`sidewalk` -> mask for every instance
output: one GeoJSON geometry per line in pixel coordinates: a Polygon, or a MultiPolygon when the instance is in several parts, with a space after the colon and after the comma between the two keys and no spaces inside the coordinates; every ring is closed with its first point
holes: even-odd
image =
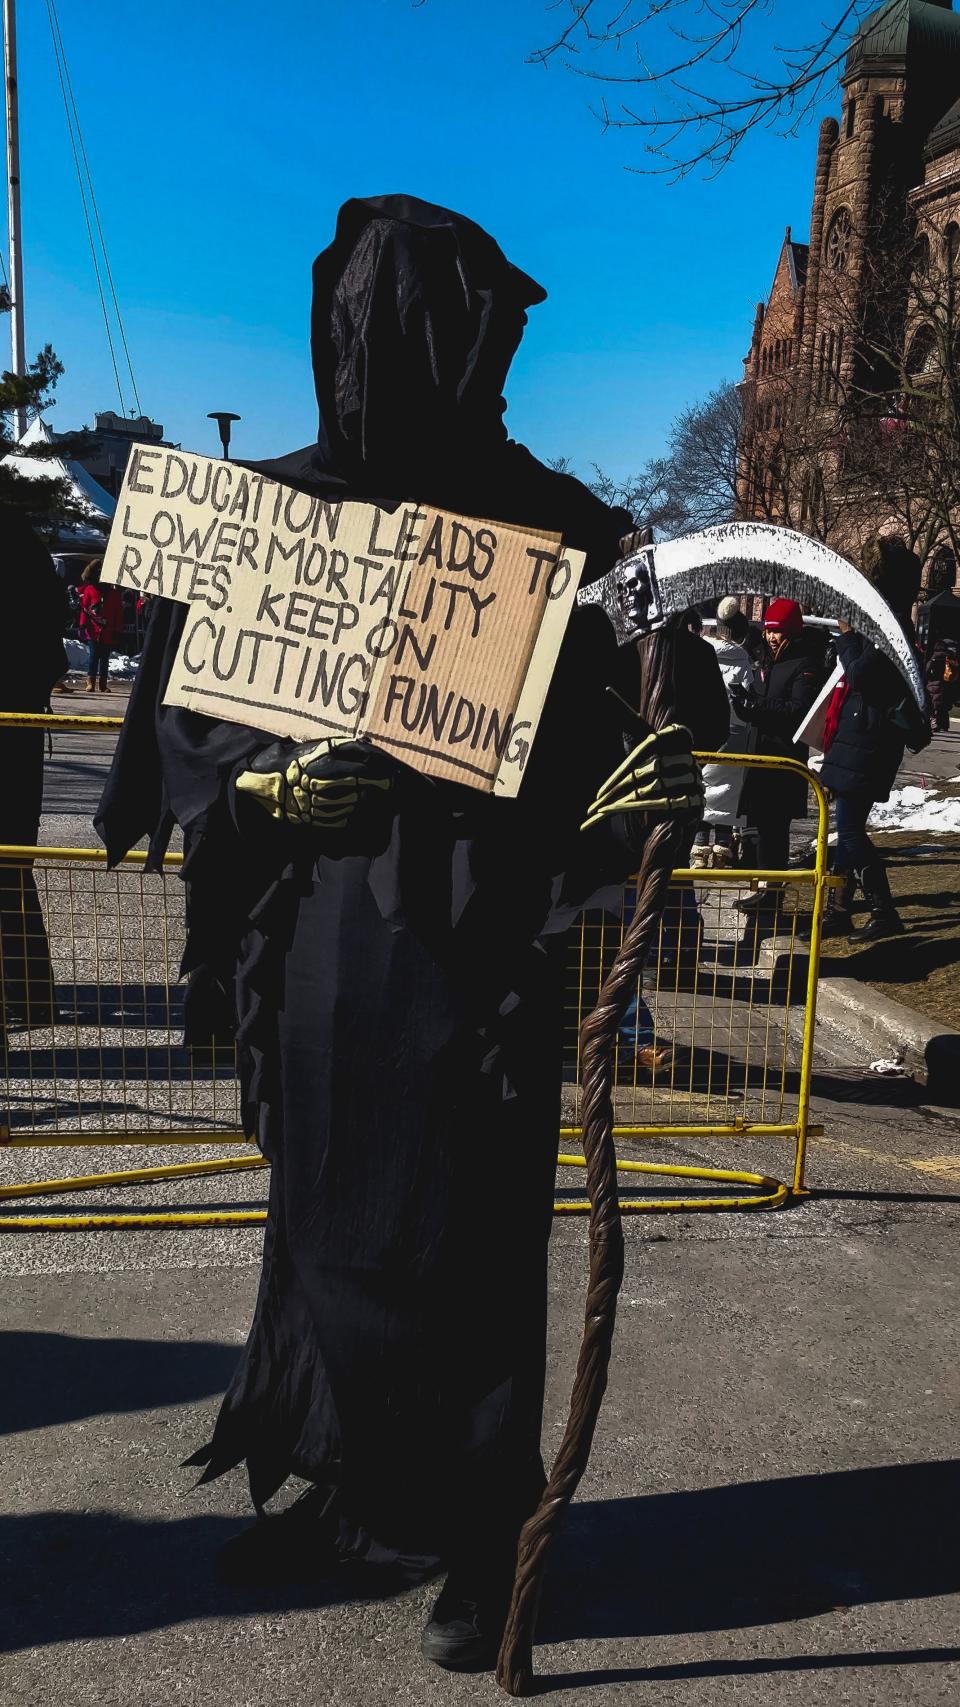
{"type": "MultiPolygon", "coordinates": [[[[952,1071],[960,1089],[960,1035],[954,1045],[949,1036],[960,1024],[960,834],[923,829],[884,831],[873,829],[871,835],[885,855],[893,894],[907,929],[903,936],[860,945],[832,937],[823,943],[819,1008],[822,1022],[836,1024],[873,1056],[903,1054],[909,1070],[922,1069],[925,1048],[931,1039],[943,1040],[957,1054],[952,1071]]],[[[906,754],[896,787],[928,790],[931,801],[960,796],[960,720],[955,718],[950,734],[938,734],[921,755],[906,754]]],[[[795,855],[812,840],[817,825],[812,819],[795,829],[795,855]]],[[[860,896],[854,913],[858,924],[868,917],[860,896]]]]}

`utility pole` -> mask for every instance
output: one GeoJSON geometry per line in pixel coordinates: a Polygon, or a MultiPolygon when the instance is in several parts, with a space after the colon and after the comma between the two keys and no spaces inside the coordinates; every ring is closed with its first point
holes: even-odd
{"type": "MultiPolygon", "coordinates": [[[[21,235],[20,174],[15,0],[3,0],[7,183],[8,187],[8,225],[11,304],[11,371],[17,377],[26,373],[23,301],[23,277],[21,235]]],[[[18,407],[13,414],[14,434],[18,441],[26,431],[26,410],[18,407]]]]}

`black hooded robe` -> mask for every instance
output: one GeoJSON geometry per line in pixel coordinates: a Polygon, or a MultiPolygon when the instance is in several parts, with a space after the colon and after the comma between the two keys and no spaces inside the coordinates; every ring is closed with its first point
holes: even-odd
{"type": "MultiPolygon", "coordinates": [[[[254,1323],[206,1455],[208,1478],[245,1460],[258,1509],[292,1473],[334,1493],[344,1542],[357,1556],[424,1566],[516,1531],[543,1486],[539,1444],[544,1378],[547,1250],[557,1152],[563,928],[591,889],[626,876],[631,857],[603,833],[578,834],[588,804],[625,749],[603,689],[610,683],[636,702],[637,654],[618,654],[607,618],[594,609],[573,615],[518,800],[501,801],[397,767],[396,810],[384,845],[336,855],[310,833],[279,825],[233,789],[236,777],[268,736],[160,704],[183,621],[182,609],[158,601],[98,823],[113,860],[148,832],[159,855],[174,818],[185,830],[190,1024],[197,1041],[236,1007],[245,1121],[273,1164],[262,1276],[254,1323]]],[[[334,242],[314,266],[313,357],[322,422],[317,446],[261,470],[303,490],[371,500],[412,498],[503,522],[562,532],[566,544],[587,550],[590,580],[609,569],[629,522],[570,477],[550,471],[505,435],[501,389],[530,305],[543,295],[472,222],[409,197],[346,203],[334,242]]]]}

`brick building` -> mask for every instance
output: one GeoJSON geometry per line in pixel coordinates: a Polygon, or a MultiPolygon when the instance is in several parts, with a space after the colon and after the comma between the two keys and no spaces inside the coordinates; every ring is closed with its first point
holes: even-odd
{"type": "MultiPolygon", "coordinates": [[[[738,508],[740,516],[776,520],[817,534],[852,556],[869,531],[905,531],[925,561],[926,572],[939,556],[938,575],[950,574],[942,531],[896,512],[851,476],[851,446],[844,428],[850,400],[897,393],[897,357],[877,354],[895,339],[902,347],[903,391],[954,362],[960,313],[953,324],[953,275],[960,291],[960,17],[949,0],[889,0],[866,18],[848,49],[841,81],[841,116],[826,118],[820,128],[814,176],[809,245],[795,242],[788,225],[768,299],[758,304],[742,388],[743,420],[739,466],[738,508]]],[[[877,436],[897,456],[898,409],[888,407],[888,417],[875,422],[877,436]]]]}

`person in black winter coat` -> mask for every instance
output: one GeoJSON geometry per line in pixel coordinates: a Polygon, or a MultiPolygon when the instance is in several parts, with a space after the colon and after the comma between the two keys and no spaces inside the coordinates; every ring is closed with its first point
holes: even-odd
{"type": "MultiPolygon", "coordinates": [[[[39,713],[48,709],[52,686],[68,671],[63,639],[66,614],[64,591],[50,556],[21,509],[7,503],[0,506],[0,546],[8,596],[8,609],[17,612],[21,631],[8,649],[8,659],[0,687],[0,707],[4,712],[39,713]]],[[[20,1022],[42,1027],[51,1023],[54,997],[49,947],[43,915],[31,867],[10,865],[0,873],[0,959],[3,975],[3,1026],[20,1022]]],[[[0,770],[4,784],[0,800],[0,844],[36,846],[43,798],[44,738],[42,730],[6,728],[0,734],[0,770]]]]}
{"type": "MultiPolygon", "coordinates": [[[[905,749],[905,728],[895,715],[906,694],[898,668],[869,641],[841,622],[837,653],[845,675],[828,708],[825,736],[826,752],[820,780],[835,797],[838,840],[834,871],[845,878],[844,890],[835,892],[825,926],[828,935],[850,934],[857,941],[899,933],[904,928],[894,905],[882,856],[869,838],[866,827],[872,805],[889,798],[905,749]],[[858,883],[871,910],[867,923],[854,931],[851,911],[858,883]]],[[[860,567],[895,612],[913,645],[914,639],[910,610],[920,583],[920,562],[897,537],[889,536],[867,542],[860,567]]]]}
{"type": "Polygon", "coordinates": [[[938,639],[932,649],[924,670],[924,679],[934,716],[934,728],[939,732],[948,732],[950,725],[950,710],[956,695],[960,670],[957,641],[949,639],[938,639]]]}
{"type": "MultiPolygon", "coordinates": [[[[793,600],[777,599],[768,607],[763,624],[772,661],[762,670],[759,696],[736,693],[733,702],[740,718],[757,728],[757,753],[807,761],[809,748],[792,740],[823,684],[823,668],[814,642],[804,633],[802,610],[793,600]]],[[[748,772],[741,804],[742,813],[757,831],[760,867],[783,870],[789,863],[791,820],[806,815],[808,789],[804,778],[795,773],[757,767],[748,772]]],[[[740,905],[746,910],[758,904],[758,897],[751,897],[740,905]]]]}
{"type": "MultiPolygon", "coordinates": [[[[675,716],[689,730],[694,750],[714,753],[725,745],[730,733],[730,707],[715,649],[701,637],[697,624],[703,621],[693,609],[673,620],[674,645],[675,716]]],[[[674,884],[664,911],[661,938],[661,966],[694,968],[699,957],[702,920],[693,882],[674,884]]],[[[664,1069],[671,1052],[655,1035],[654,1017],[639,988],[624,1014],[620,1029],[620,1047],[633,1057],[637,1068],[644,1072],[664,1069]]],[[[633,917],[635,891],[630,885],[624,895],[622,923],[625,930],[633,917]]],[[[677,864],[689,865],[697,827],[691,826],[686,844],[678,851],[677,864]]],[[[610,934],[602,969],[608,972],[617,946],[617,938],[610,934]]]]}
{"type": "Polygon", "coordinates": [[[676,628],[674,647],[676,690],[676,716],[690,731],[694,750],[717,752],[728,739],[730,731],[730,707],[715,649],[683,620],[676,628]]]}
{"type": "MultiPolygon", "coordinates": [[[[675,708],[677,721],[689,729],[694,750],[713,754],[724,746],[730,734],[730,705],[715,650],[701,635],[694,623],[703,621],[697,612],[689,612],[676,622],[674,644],[675,708]]],[[[698,959],[702,922],[694,886],[690,884],[677,884],[664,912],[662,932],[662,964],[693,967],[698,959]]],[[[689,865],[697,827],[691,826],[687,843],[677,854],[680,865],[689,865]]]]}

